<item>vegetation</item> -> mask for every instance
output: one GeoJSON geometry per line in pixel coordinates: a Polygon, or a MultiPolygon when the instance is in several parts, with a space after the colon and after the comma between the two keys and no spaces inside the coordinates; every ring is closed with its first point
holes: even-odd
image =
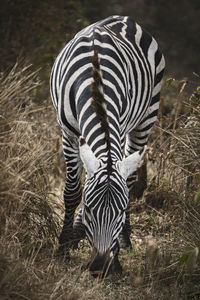
{"type": "MultiPolygon", "coordinates": [[[[53,107],[49,98],[47,81],[52,63],[59,50],[79,29],[93,21],[112,13],[98,1],[65,1],[37,0],[33,2],[22,1],[3,0],[0,15],[0,31],[1,41],[0,56],[2,60],[0,78],[0,242],[0,299],[66,300],[85,299],[161,299],[200,299],[200,184],[200,77],[196,74],[189,80],[176,80],[172,78],[164,79],[159,119],[152,130],[147,158],[148,164],[148,177],[147,188],[142,198],[132,199],[131,206],[133,231],[131,237],[134,251],[120,250],[120,261],[124,267],[122,276],[111,276],[103,280],[93,279],[85,268],[91,251],[86,240],[81,241],[78,250],[73,250],[70,262],[60,264],[55,255],[64,212],[62,196],[64,186],[65,168],[61,150],[60,132],[53,107]],[[25,56],[28,62],[18,58],[25,56]]],[[[168,69],[175,74],[188,74],[189,70],[199,72],[199,57],[196,51],[199,41],[196,37],[198,32],[195,17],[198,12],[198,1],[182,1],[178,11],[170,0],[163,7],[163,1],[139,1],[109,1],[116,13],[126,13],[132,10],[136,11],[137,19],[159,38],[167,53],[168,69]],[[183,25],[193,18],[191,35],[189,25],[185,30],[185,35],[179,39],[179,45],[174,52],[166,49],[169,44],[168,26],[174,26],[176,14],[183,13],[187,7],[188,13],[174,33],[170,32],[171,46],[179,35],[183,25]],[[179,49],[186,46],[188,40],[192,41],[188,49],[191,55],[183,64],[178,73],[172,65],[184,58],[179,49]],[[166,21],[169,10],[173,21],[171,25],[166,21]],[[163,15],[165,23],[164,29],[161,25],[163,15]]]]}
{"type": "MultiPolygon", "coordinates": [[[[186,75],[194,80],[192,77],[192,72],[200,73],[200,41],[198,37],[200,30],[199,16],[200,10],[200,4],[199,0],[177,0],[175,6],[173,0],[163,1],[165,0],[107,0],[106,5],[102,5],[102,0],[37,0],[33,1],[21,0],[1,0],[0,21],[0,41],[1,39],[0,54],[1,62],[0,67],[0,71],[4,71],[6,67],[10,67],[15,63],[19,56],[24,57],[29,57],[34,65],[35,69],[41,68],[40,75],[43,80],[47,80],[51,66],[55,57],[66,42],[72,38],[74,34],[85,26],[91,23],[111,15],[121,14],[122,15],[129,15],[153,35],[159,43],[165,55],[167,64],[167,72],[173,76],[181,78],[186,75]]],[[[45,95],[46,97],[49,89],[45,89],[45,95]]]]}
{"type": "MultiPolygon", "coordinates": [[[[85,268],[90,251],[86,240],[80,243],[79,250],[74,250],[71,261],[65,264],[54,259],[57,246],[57,237],[60,231],[63,214],[62,192],[64,181],[64,169],[60,151],[59,131],[52,106],[47,101],[42,106],[37,103],[38,74],[32,71],[30,66],[26,67],[19,63],[7,75],[1,74],[0,87],[1,92],[0,99],[1,112],[0,125],[1,134],[0,139],[1,146],[0,159],[1,164],[0,183],[0,226],[1,230],[0,243],[0,291],[1,299],[95,299],[173,299],[198,299],[200,292],[198,281],[200,280],[199,252],[200,244],[200,202],[199,178],[200,174],[199,163],[200,158],[199,147],[200,108],[199,104],[200,94],[199,89],[189,98],[183,95],[185,83],[183,83],[176,98],[177,104],[174,111],[162,105],[160,117],[151,140],[149,155],[149,173],[148,187],[143,197],[132,203],[132,221],[133,227],[132,240],[134,251],[122,250],[120,256],[124,271],[121,277],[109,277],[102,281],[92,278],[85,268]],[[180,115],[180,111],[186,112],[180,115]]],[[[163,92],[166,98],[175,96],[173,90],[176,90],[176,82],[171,80],[167,91],[163,92]]]]}

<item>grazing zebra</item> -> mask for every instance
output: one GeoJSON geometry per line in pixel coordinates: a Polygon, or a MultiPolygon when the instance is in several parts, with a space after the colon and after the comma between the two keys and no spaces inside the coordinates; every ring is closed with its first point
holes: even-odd
{"type": "Polygon", "coordinates": [[[59,240],[60,245],[59,250],[60,255],[69,255],[69,248],[77,245],[79,240],[85,236],[85,231],[92,250],[92,258],[88,269],[94,273],[100,272],[104,275],[109,270],[121,272],[121,268],[118,258],[120,240],[124,246],[130,245],[129,206],[129,191],[135,178],[135,172],[141,163],[146,147],[149,132],[157,117],[161,84],[164,68],[164,59],[156,41],[136,23],[130,17],[112,16],[89,26],[81,31],[66,45],[57,58],[52,69],[50,84],[52,100],[58,116],[58,121],[62,130],[63,148],[67,168],[66,185],[64,192],[65,210],[64,224],[59,240]],[[86,176],[82,196],[81,178],[83,165],[86,171],[86,176]],[[74,222],[74,213],[82,198],[81,207],[74,222]]]}

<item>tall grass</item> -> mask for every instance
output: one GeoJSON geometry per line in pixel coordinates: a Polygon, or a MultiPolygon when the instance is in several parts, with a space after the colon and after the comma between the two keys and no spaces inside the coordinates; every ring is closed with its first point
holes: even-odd
{"type": "MultiPolygon", "coordinates": [[[[175,97],[171,95],[170,99],[175,98],[175,103],[171,112],[167,109],[168,113],[161,114],[157,126],[157,134],[158,138],[152,143],[152,151],[158,154],[156,160],[154,156],[154,163],[157,175],[153,178],[152,189],[150,185],[150,199],[156,202],[156,197],[163,199],[163,206],[173,210],[174,217],[173,224],[177,232],[179,245],[173,244],[176,255],[181,257],[179,262],[183,267],[179,279],[184,277],[186,287],[191,278],[193,279],[200,280],[200,258],[199,254],[200,248],[200,88],[198,86],[191,96],[183,92],[188,82],[184,81],[180,83],[177,81],[173,81],[173,88],[176,93],[175,97]]],[[[189,289],[184,292],[189,293],[192,289],[194,295],[200,293],[200,288],[197,287],[194,280],[189,289]]],[[[166,108],[161,106],[162,112],[166,112],[166,108]]],[[[149,198],[147,193],[147,199],[149,198]]]]}
{"type": "Polygon", "coordinates": [[[60,132],[53,107],[47,101],[37,100],[37,90],[40,85],[37,72],[33,72],[31,66],[25,66],[20,63],[15,65],[8,74],[0,74],[0,239],[0,299],[61,299],[65,300],[88,299],[161,299],[198,299],[200,292],[197,282],[200,278],[199,263],[200,228],[199,165],[199,140],[200,124],[199,89],[190,98],[183,94],[183,87],[176,95],[177,87],[172,85],[173,95],[167,90],[163,103],[170,103],[170,108],[163,104],[160,116],[150,140],[148,182],[147,190],[142,198],[132,204],[132,240],[134,251],[124,250],[120,252],[120,259],[123,266],[123,274],[100,280],[92,278],[84,267],[88,258],[89,247],[86,241],[81,241],[78,250],[74,250],[70,261],[63,263],[57,262],[54,255],[58,245],[57,238],[60,232],[63,213],[62,191],[65,177],[64,166],[60,157],[60,132]],[[173,104],[173,99],[178,99],[178,104],[173,104]]]}
{"type": "Polygon", "coordinates": [[[59,224],[58,219],[55,215],[54,198],[50,196],[51,186],[51,181],[56,179],[57,173],[56,165],[57,141],[58,138],[54,119],[51,115],[51,110],[48,106],[35,104],[36,98],[36,91],[40,83],[37,78],[37,73],[31,71],[31,66],[23,66],[16,64],[11,71],[7,75],[1,74],[0,83],[0,143],[1,147],[0,156],[0,266],[0,275],[1,281],[0,286],[4,296],[13,297],[18,295],[25,296],[27,290],[31,290],[31,286],[35,284],[34,276],[29,273],[29,266],[34,263],[42,249],[46,249],[48,254],[54,250],[57,240],[59,224]],[[47,123],[47,116],[52,118],[52,122],[47,123]]]}

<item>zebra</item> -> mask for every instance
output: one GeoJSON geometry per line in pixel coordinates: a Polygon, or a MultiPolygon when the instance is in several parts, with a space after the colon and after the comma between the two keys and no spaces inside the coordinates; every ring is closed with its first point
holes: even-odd
{"type": "Polygon", "coordinates": [[[149,134],[158,114],[161,85],[165,64],[164,58],[155,39],[128,16],[110,16],[83,29],[65,46],[56,59],[52,68],[50,79],[50,89],[52,101],[57,113],[58,122],[61,128],[62,135],[63,151],[66,163],[66,184],[64,192],[65,214],[63,227],[59,239],[59,255],[66,258],[70,258],[70,248],[78,246],[78,242],[86,236],[92,249],[91,260],[88,266],[90,271],[94,275],[104,276],[109,272],[117,272],[121,273],[122,269],[118,257],[120,246],[130,246],[130,213],[129,194],[133,183],[136,179],[136,172],[143,160],[149,134]],[[86,172],[83,190],[81,181],[83,166],[86,172]],[[74,221],[75,210],[81,202],[80,208],[74,221]]]}

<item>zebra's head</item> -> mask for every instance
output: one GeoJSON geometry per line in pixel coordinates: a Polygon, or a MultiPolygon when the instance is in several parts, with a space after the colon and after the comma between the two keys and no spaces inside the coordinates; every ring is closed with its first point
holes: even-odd
{"type": "Polygon", "coordinates": [[[102,269],[106,263],[108,265],[112,261],[119,250],[118,241],[118,237],[125,223],[126,212],[129,202],[129,193],[126,181],[127,177],[136,171],[142,160],[145,150],[136,152],[128,157],[112,165],[111,172],[108,173],[107,164],[96,157],[90,148],[86,143],[80,143],[80,155],[86,171],[86,178],[83,192],[82,209],[82,220],[84,225],[85,225],[87,237],[95,255],[92,265],[90,269],[102,269]]]}

